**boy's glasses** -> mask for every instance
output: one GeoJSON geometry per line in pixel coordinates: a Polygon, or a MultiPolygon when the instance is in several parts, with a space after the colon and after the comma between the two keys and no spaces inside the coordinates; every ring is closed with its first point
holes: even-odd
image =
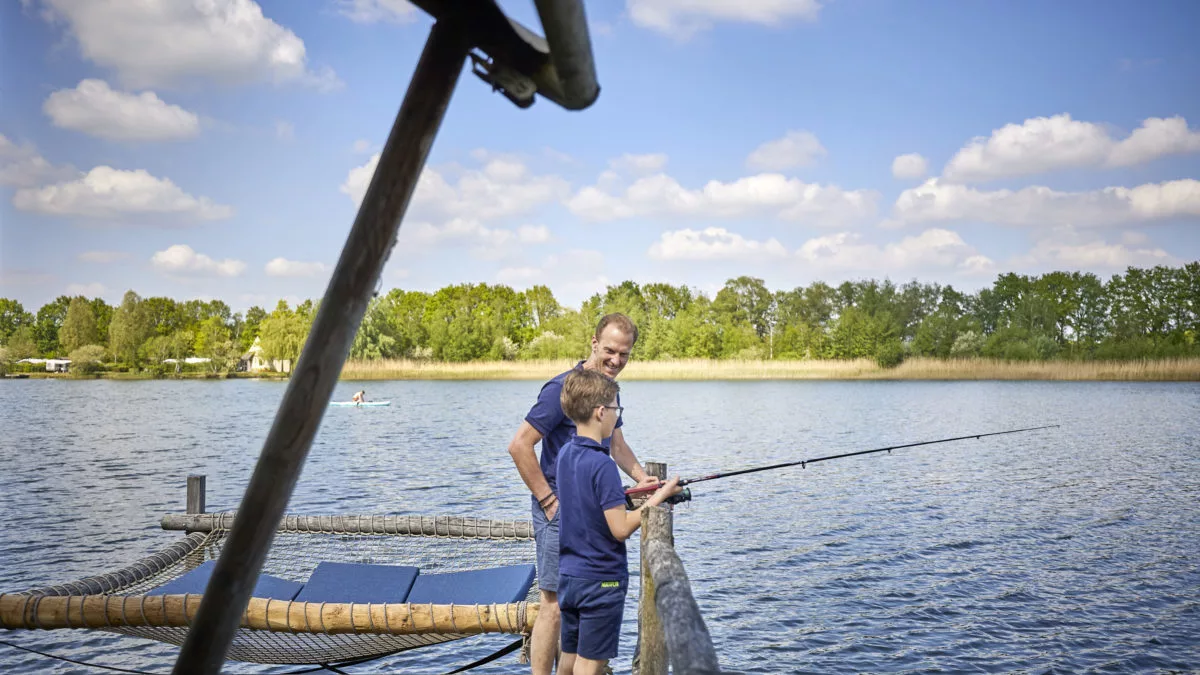
{"type": "Polygon", "coordinates": [[[613,409],[617,410],[619,419],[622,416],[623,412],[623,406],[616,406],[604,405],[603,407],[609,409],[613,409]]]}

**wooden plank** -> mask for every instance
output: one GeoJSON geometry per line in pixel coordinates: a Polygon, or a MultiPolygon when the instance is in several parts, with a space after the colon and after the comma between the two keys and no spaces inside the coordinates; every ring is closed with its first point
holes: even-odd
{"type": "Polygon", "coordinates": [[[224,659],[304,463],[384,265],[395,244],[399,228],[471,47],[465,31],[458,25],[443,20],[434,25],[329,284],[247,488],[234,523],[208,585],[195,624],[185,640],[174,667],[174,675],[219,674],[224,659]]]}

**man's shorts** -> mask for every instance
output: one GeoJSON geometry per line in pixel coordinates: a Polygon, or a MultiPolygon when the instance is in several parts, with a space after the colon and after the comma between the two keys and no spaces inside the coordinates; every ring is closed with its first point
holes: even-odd
{"type": "Polygon", "coordinates": [[[560,579],[559,603],[561,614],[561,648],[564,653],[573,653],[585,658],[595,660],[608,660],[616,657],[628,584],[628,579],[606,581],[586,579],[564,575],[560,579]]]}
{"type": "Polygon", "coordinates": [[[559,535],[560,513],[556,510],[552,520],[547,521],[544,511],[531,495],[532,505],[532,518],[536,547],[536,558],[538,585],[541,591],[557,592],[559,585],[559,535]]]}

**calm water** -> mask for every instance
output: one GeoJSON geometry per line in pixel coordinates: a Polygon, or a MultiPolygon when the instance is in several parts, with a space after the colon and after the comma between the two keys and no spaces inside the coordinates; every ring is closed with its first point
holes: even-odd
{"type": "MultiPolygon", "coordinates": [[[[624,384],[625,434],[642,460],[664,461],[684,477],[904,442],[1054,423],[1059,429],[897,451],[699,484],[676,518],[677,545],[725,669],[748,673],[821,672],[1195,672],[1200,666],[1200,390],[1197,384],[818,382],[760,383],[628,383],[624,384]]],[[[162,513],[183,511],[186,474],[207,474],[209,511],[236,507],[286,385],[262,381],[181,382],[39,381],[0,381],[0,590],[15,590],[82,577],[122,566],[179,538],[157,526],[162,513]]],[[[393,399],[392,408],[329,410],[288,511],[304,513],[445,513],[527,519],[528,500],[505,449],[540,382],[375,382],[364,385],[372,399],[393,399]]],[[[176,648],[102,632],[15,632],[0,639],[85,661],[169,673],[176,648]]],[[[505,644],[508,637],[489,636],[348,669],[352,672],[443,673],[505,644]]],[[[0,647],[3,673],[97,672],[0,647]]],[[[633,647],[635,579],[616,671],[627,671],[633,647]]],[[[283,672],[297,668],[230,663],[227,672],[283,672]]],[[[474,672],[520,672],[513,656],[474,672]]],[[[360,383],[346,382],[334,397],[346,400],[360,383]]]]}

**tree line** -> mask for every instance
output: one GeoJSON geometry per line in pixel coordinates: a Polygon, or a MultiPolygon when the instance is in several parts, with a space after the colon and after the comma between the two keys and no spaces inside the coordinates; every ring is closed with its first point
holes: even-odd
{"type": "MultiPolygon", "coordinates": [[[[911,355],[945,358],[986,357],[1014,360],[1081,359],[1133,359],[1200,356],[1200,261],[1177,267],[1130,268],[1105,280],[1091,273],[1053,272],[1038,276],[1001,274],[992,285],[969,294],[937,283],[860,280],[833,286],[820,282],[788,290],[770,291],[761,279],[747,276],[729,279],[713,298],[686,286],[625,281],[590,297],[577,309],[563,306],[545,285],[519,292],[505,285],[458,283],[431,293],[396,289],[372,299],[354,341],[351,359],[409,358],[449,362],[513,359],[561,359],[582,357],[594,325],[604,313],[626,312],[639,325],[638,359],[873,359],[888,367],[911,355]]],[[[148,297],[128,291],[116,308],[97,298],[59,296],[32,315],[15,300],[0,297],[0,363],[31,357],[69,357],[75,369],[162,367],[162,361],[197,356],[210,359],[203,367],[218,372],[231,369],[257,338],[266,359],[298,359],[319,304],[309,300],[292,307],[282,299],[271,313],[257,306],[235,314],[225,302],[148,297]]]]}

